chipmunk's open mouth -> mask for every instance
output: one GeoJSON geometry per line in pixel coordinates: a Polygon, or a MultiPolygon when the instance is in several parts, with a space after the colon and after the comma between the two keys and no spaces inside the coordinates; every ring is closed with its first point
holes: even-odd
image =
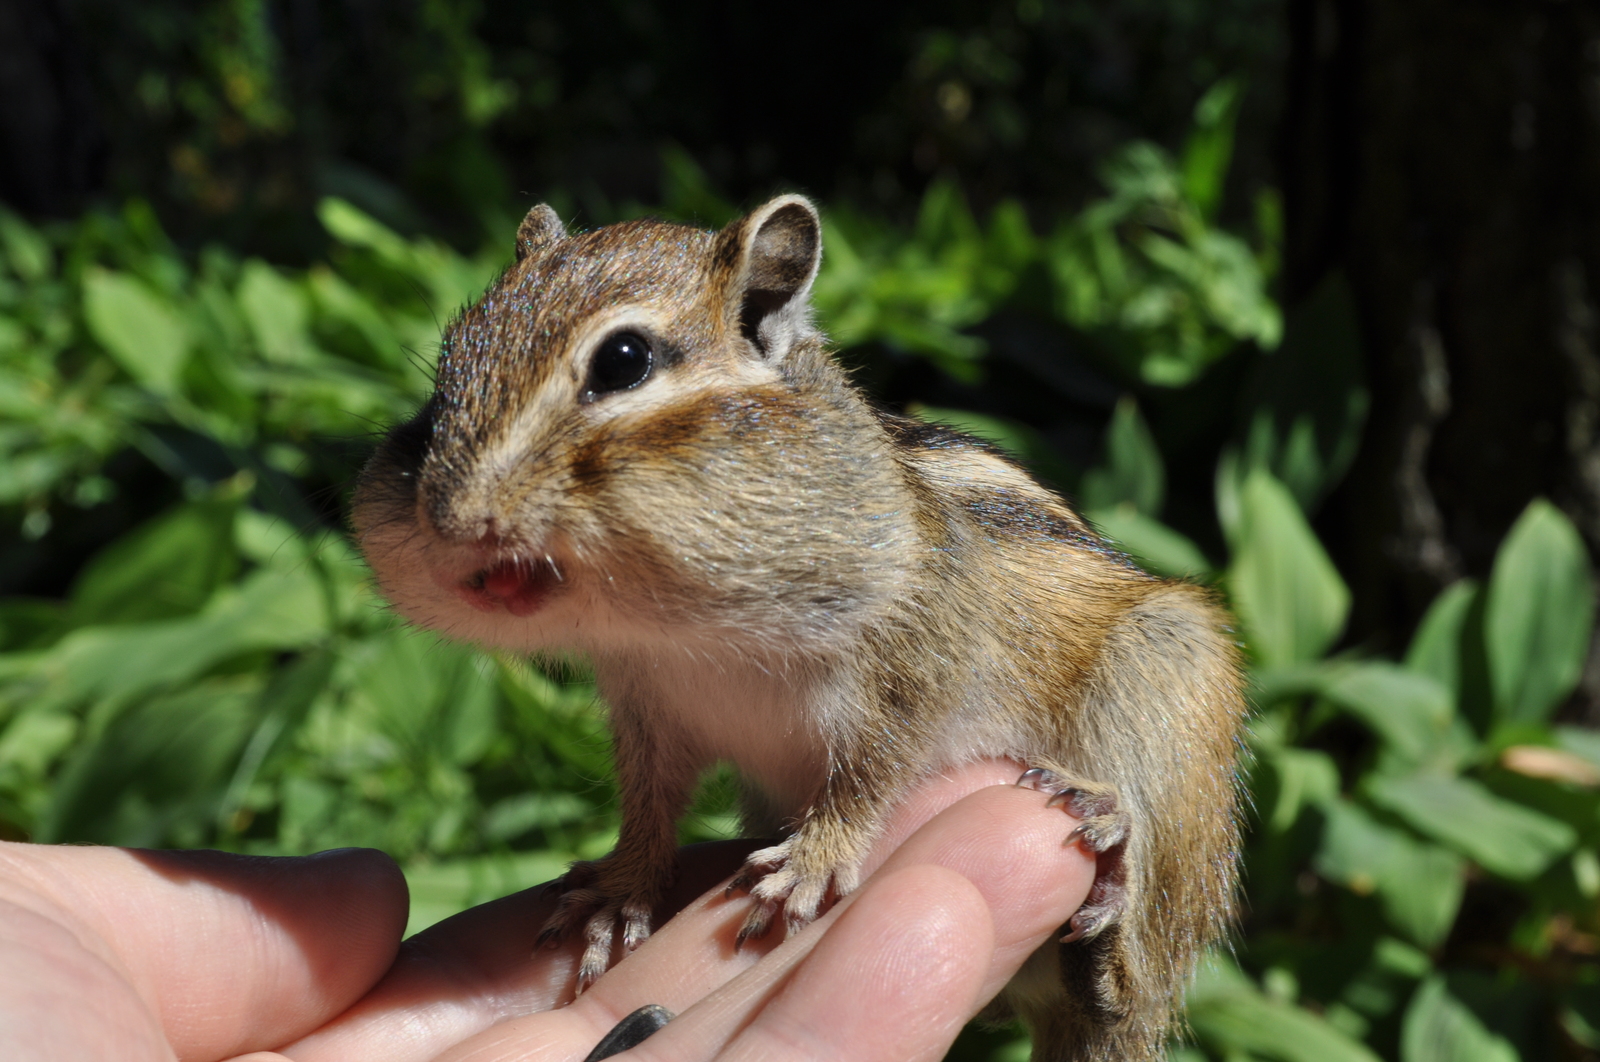
{"type": "Polygon", "coordinates": [[[563,580],[560,572],[554,561],[547,558],[539,562],[521,560],[503,561],[478,571],[456,586],[457,593],[472,607],[485,612],[504,610],[516,616],[528,616],[538,610],[548,596],[563,580]]]}

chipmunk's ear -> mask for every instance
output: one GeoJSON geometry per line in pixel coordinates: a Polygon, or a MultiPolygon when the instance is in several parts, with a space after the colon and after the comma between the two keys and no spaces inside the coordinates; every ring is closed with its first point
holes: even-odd
{"type": "Polygon", "coordinates": [[[801,195],[778,196],[722,231],[718,237],[716,259],[733,269],[728,297],[735,302],[740,330],[768,359],[782,358],[797,339],[811,331],[809,292],[821,262],[821,221],[814,206],[801,195]]]}
{"type": "Polygon", "coordinates": [[[519,226],[516,238],[516,258],[519,262],[535,250],[549,242],[566,237],[567,233],[559,217],[548,204],[540,204],[530,209],[519,226]]]}

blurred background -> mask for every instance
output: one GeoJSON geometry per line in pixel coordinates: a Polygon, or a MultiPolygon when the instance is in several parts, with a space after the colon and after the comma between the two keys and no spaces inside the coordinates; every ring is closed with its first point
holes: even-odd
{"type": "MultiPolygon", "coordinates": [[[[1600,7],[1587,0],[1098,0],[941,0],[764,7],[711,0],[548,3],[478,0],[0,0],[0,838],[291,852],[371,844],[401,860],[413,888],[413,929],[607,851],[616,833],[607,739],[585,675],[469,651],[402,628],[375,597],[344,529],[346,493],[375,436],[425,395],[441,325],[510,261],[515,222],[540,200],[580,228],[646,213],[715,227],[778,190],[815,196],[827,223],[818,316],[865,387],[888,406],[981,433],[1017,453],[1150,569],[1215,584],[1237,612],[1254,679],[1246,901],[1234,950],[1209,963],[1190,996],[1191,1039],[1174,1058],[1298,1062],[1600,1058],[1600,655],[1594,651],[1592,557],[1600,538],[1600,7]]],[[[736,828],[731,777],[708,776],[682,839],[728,836],[736,828]]],[[[969,1029],[953,1052],[960,1059],[1024,1059],[1017,1031],[969,1029]]]]}

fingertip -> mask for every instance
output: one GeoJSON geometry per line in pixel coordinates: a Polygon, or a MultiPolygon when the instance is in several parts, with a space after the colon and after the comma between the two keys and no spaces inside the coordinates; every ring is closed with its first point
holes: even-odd
{"type": "Polygon", "coordinates": [[[397,944],[409,917],[409,886],[397,862],[386,853],[376,849],[352,847],[325,851],[284,861],[287,874],[315,881],[321,890],[318,895],[324,918],[342,918],[351,931],[397,944]]]}
{"type": "Polygon", "coordinates": [[[995,929],[989,903],[969,877],[950,867],[926,863],[893,869],[876,877],[840,918],[840,925],[847,927],[839,938],[853,941],[853,948],[883,957],[875,961],[886,973],[886,979],[904,982],[931,963],[953,971],[973,957],[985,955],[994,945],[995,929]]]}
{"type": "Polygon", "coordinates": [[[729,1046],[728,1058],[857,1059],[863,1062],[941,1058],[975,1006],[991,965],[995,933],[986,900],[966,876],[942,866],[921,864],[885,872],[871,879],[774,999],[729,1046]]]}
{"type": "Polygon", "coordinates": [[[1097,859],[1078,845],[1068,843],[1076,820],[1058,808],[1049,808],[1043,795],[1010,784],[981,787],[953,804],[925,824],[887,859],[884,870],[917,863],[933,863],[960,873],[977,888],[996,915],[1002,938],[1007,935],[1007,922],[1021,918],[1020,932],[1033,933],[1040,920],[1058,925],[1081,904],[1094,880],[1097,859]]]}
{"type": "Polygon", "coordinates": [[[381,851],[349,848],[296,857],[247,856],[213,851],[136,851],[128,853],[154,873],[142,893],[114,923],[121,950],[136,965],[152,954],[161,957],[160,967],[151,967],[164,1025],[180,1054],[212,1057],[279,1045],[314,1029],[352,1004],[383,976],[396,956],[408,914],[408,889],[396,863],[381,851]]]}
{"type": "Polygon", "coordinates": [[[279,878],[274,887],[253,896],[254,903],[269,911],[305,958],[308,993],[315,994],[330,1015],[344,1010],[377,981],[394,961],[409,915],[409,888],[397,863],[385,853],[371,848],[343,848],[273,862],[270,871],[279,878]]]}

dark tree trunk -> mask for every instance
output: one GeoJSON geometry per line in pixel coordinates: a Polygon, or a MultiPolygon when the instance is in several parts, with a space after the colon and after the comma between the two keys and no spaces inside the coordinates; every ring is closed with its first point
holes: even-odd
{"type": "Polygon", "coordinates": [[[1600,546],[1600,352],[1596,346],[1596,305],[1600,295],[1600,6],[1588,1],[1505,3],[1500,0],[1296,0],[1292,5],[1291,95],[1284,142],[1288,238],[1288,297],[1302,297],[1330,272],[1343,270],[1354,294],[1372,395],[1371,418],[1360,457],[1323,516],[1356,593],[1355,636],[1399,644],[1437,590],[1463,575],[1484,576],[1500,540],[1529,500],[1542,494],[1562,505],[1595,549],[1600,546]]]}
{"type": "Polygon", "coordinates": [[[0,0],[0,200],[28,214],[68,215],[80,208],[86,195],[98,189],[104,170],[106,149],[85,67],[69,32],[60,5],[52,0],[0,0]]]}

